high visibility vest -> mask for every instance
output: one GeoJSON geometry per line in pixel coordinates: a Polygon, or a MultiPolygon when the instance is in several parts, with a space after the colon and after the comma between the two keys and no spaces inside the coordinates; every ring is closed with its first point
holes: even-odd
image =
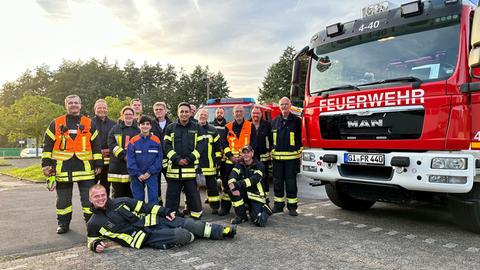
{"type": "Polygon", "coordinates": [[[251,128],[252,124],[250,121],[244,120],[241,131],[240,132],[240,136],[237,138],[236,134],[233,131],[233,124],[235,120],[226,124],[227,129],[228,127],[229,132],[227,135],[227,139],[229,146],[230,150],[234,156],[239,156],[240,150],[244,147],[242,146],[248,145],[250,144],[251,128]]]}
{"type": "Polygon", "coordinates": [[[91,125],[91,120],[87,117],[81,116],[80,122],[75,139],[70,138],[70,130],[64,130],[62,133],[62,127],[66,127],[66,115],[63,115],[55,119],[55,142],[52,153],[52,158],[56,160],[67,160],[71,158],[75,155],[79,159],[84,161],[93,159],[93,156],[91,146],[91,137],[92,135],[90,131],[91,125]]]}

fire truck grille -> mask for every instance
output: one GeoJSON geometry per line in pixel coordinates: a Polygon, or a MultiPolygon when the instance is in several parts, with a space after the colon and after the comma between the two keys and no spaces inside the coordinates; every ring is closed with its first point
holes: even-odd
{"type": "Polygon", "coordinates": [[[419,139],[422,133],[424,118],[424,109],[420,108],[415,110],[374,112],[367,115],[363,115],[357,112],[350,113],[347,111],[336,113],[329,113],[321,114],[319,119],[320,123],[320,131],[323,139],[328,140],[390,140],[395,139],[400,140],[419,139]]]}

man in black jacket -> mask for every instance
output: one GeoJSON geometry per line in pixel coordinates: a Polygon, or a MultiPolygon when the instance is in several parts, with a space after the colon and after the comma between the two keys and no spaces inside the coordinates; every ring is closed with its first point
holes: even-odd
{"type": "Polygon", "coordinates": [[[103,99],[99,99],[95,102],[94,109],[95,117],[92,118],[92,122],[94,122],[96,126],[99,133],[97,138],[101,146],[101,150],[103,161],[103,165],[102,172],[96,176],[97,183],[102,184],[106,190],[108,196],[110,193],[110,184],[108,181],[108,176],[110,157],[110,152],[108,146],[108,136],[109,132],[115,124],[115,122],[107,117],[108,109],[107,102],[103,99]]]}
{"type": "Polygon", "coordinates": [[[102,185],[96,184],[89,189],[89,199],[92,205],[91,208],[93,215],[87,224],[87,232],[88,236],[87,245],[89,249],[97,253],[103,252],[107,246],[104,239],[110,239],[118,243],[123,246],[127,246],[139,249],[146,246],[159,249],[168,249],[177,246],[185,245],[193,241],[195,236],[200,237],[220,240],[227,238],[233,238],[236,233],[236,226],[226,227],[221,225],[189,219],[184,219],[180,217],[176,217],[175,212],[155,204],[144,204],[144,202],[128,198],[118,198],[110,200],[107,196],[105,189],[102,185]]]}

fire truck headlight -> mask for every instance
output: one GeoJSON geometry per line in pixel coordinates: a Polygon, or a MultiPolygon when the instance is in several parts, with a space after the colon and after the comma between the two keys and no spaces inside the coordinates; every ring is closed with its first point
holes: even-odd
{"type": "Polygon", "coordinates": [[[434,169],[444,169],[459,170],[463,170],[467,169],[467,159],[465,158],[443,158],[439,157],[437,158],[433,158],[431,164],[431,168],[434,169]]]}
{"type": "Polygon", "coordinates": [[[303,155],[303,161],[314,162],[315,160],[315,154],[310,152],[304,152],[302,153],[303,155]]]}
{"type": "Polygon", "coordinates": [[[467,177],[465,176],[454,176],[436,175],[430,175],[429,178],[429,182],[432,183],[451,184],[466,184],[467,182],[467,177]]]}

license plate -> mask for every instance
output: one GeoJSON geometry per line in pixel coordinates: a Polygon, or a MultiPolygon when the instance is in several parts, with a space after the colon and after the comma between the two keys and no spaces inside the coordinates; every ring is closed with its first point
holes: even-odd
{"type": "Polygon", "coordinates": [[[365,164],[380,165],[384,165],[385,163],[385,156],[382,154],[372,154],[352,153],[345,153],[344,156],[344,163],[365,164]]]}

